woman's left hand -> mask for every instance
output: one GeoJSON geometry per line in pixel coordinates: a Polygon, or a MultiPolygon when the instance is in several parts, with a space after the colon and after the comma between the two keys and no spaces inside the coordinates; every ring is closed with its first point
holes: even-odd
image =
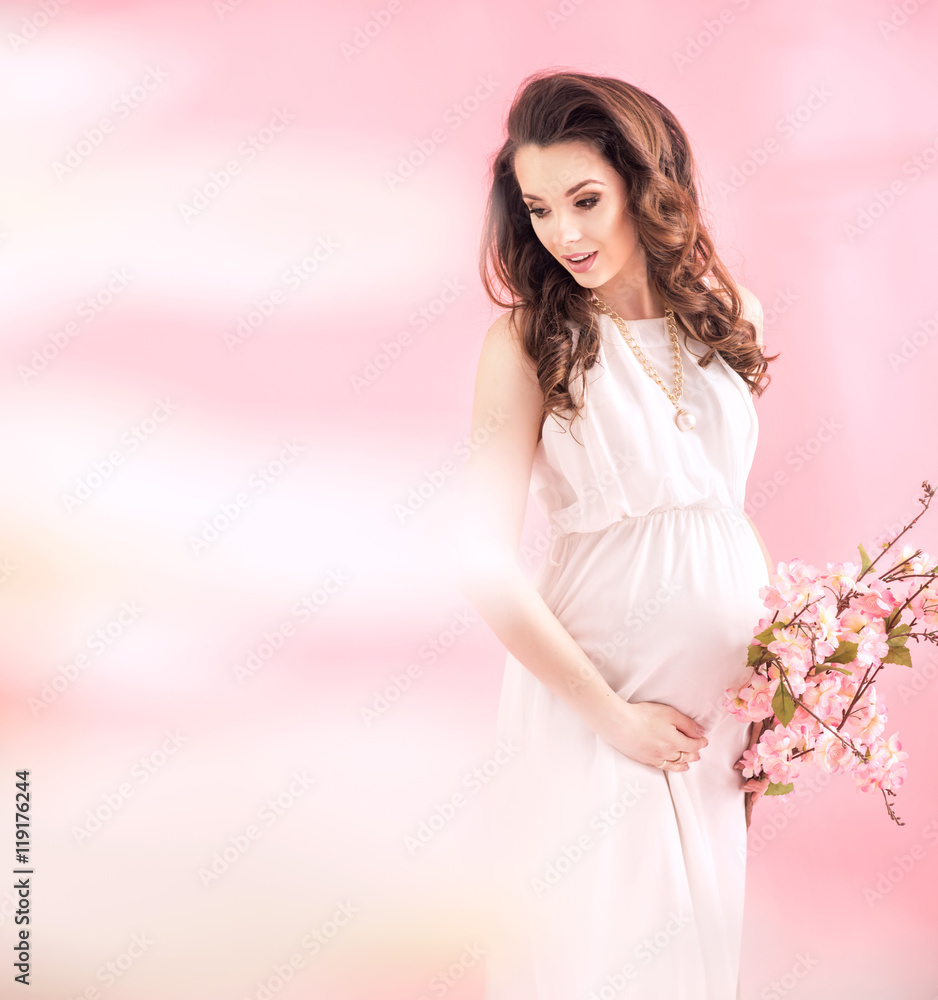
{"type": "MultiPolygon", "coordinates": [[[[749,778],[743,786],[745,793],[745,810],[746,826],[748,831],[751,822],[752,809],[756,799],[762,796],[770,783],[768,776],[761,778],[749,778]]],[[[763,728],[763,723],[751,723],[751,736],[749,744],[750,749],[758,742],[762,734],[763,728]]],[[[740,761],[733,766],[741,770],[743,765],[740,761]]]]}

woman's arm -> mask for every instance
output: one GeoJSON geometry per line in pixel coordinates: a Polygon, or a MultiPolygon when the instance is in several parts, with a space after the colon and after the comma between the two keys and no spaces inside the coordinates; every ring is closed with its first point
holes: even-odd
{"type": "Polygon", "coordinates": [[[485,443],[469,455],[464,476],[457,547],[459,589],[479,612],[508,651],[591,725],[608,716],[608,705],[617,695],[555,616],[518,565],[517,559],[540,423],[541,392],[534,369],[521,344],[518,330],[510,326],[510,313],[505,313],[489,328],[482,347],[474,395],[472,429],[485,443]],[[494,416],[499,426],[484,439],[484,424],[494,416]]]}
{"type": "MultiPolygon", "coordinates": [[[[753,323],[756,331],[756,341],[761,350],[764,345],[763,333],[764,319],[763,309],[760,301],[752,291],[742,286],[738,286],[743,305],[743,314],[746,319],[753,323]]],[[[775,566],[772,561],[767,547],[759,531],[749,515],[745,514],[758,541],[766,562],[770,580],[775,577],[775,566]]]]}
{"type": "Polygon", "coordinates": [[[763,539],[756,526],[748,514],[743,514],[749,522],[762,550],[768,570],[770,580],[774,579],[775,575],[775,566],[772,562],[768,549],[763,539]]]}
{"type": "Polygon", "coordinates": [[[651,703],[631,704],[618,695],[546,604],[537,589],[519,568],[517,559],[539,429],[542,396],[533,365],[523,349],[518,332],[505,314],[492,325],[484,339],[476,381],[471,427],[485,443],[470,454],[465,470],[456,551],[459,589],[475,607],[508,651],[561,700],[581,715],[591,729],[617,749],[638,761],[656,766],[663,760],[674,760],[679,749],[690,755],[680,764],[668,764],[668,770],[686,770],[708,740],[699,737],[697,722],[672,707],[651,703]],[[496,431],[481,432],[492,416],[499,422],[496,431]]]}

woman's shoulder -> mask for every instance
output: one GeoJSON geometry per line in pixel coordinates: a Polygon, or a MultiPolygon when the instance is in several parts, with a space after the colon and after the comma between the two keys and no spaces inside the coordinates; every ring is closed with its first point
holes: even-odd
{"type": "MultiPolygon", "coordinates": [[[[743,318],[753,323],[756,330],[756,339],[759,347],[763,347],[763,327],[764,317],[762,304],[758,297],[749,289],[737,283],[737,287],[742,305],[743,318]]],[[[726,289],[714,276],[704,276],[704,282],[718,294],[726,289]]]]}
{"type": "Polygon", "coordinates": [[[483,355],[488,355],[502,362],[507,362],[536,381],[535,367],[524,346],[524,314],[517,308],[507,310],[496,317],[487,330],[483,344],[483,355]]]}

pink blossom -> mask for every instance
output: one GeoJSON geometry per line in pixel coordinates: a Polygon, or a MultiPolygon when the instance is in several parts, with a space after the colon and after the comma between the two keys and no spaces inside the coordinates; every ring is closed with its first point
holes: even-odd
{"type": "Polygon", "coordinates": [[[865,666],[871,666],[874,662],[879,663],[889,653],[888,636],[881,629],[871,626],[865,626],[857,636],[858,647],[856,659],[865,666]]]}
{"type": "Polygon", "coordinates": [[[744,778],[760,777],[762,773],[762,763],[757,747],[751,747],[744,751],[741,759],[744,765],[741,772],[744,778]]]}
{"type": "Polygon", "coordinates": [[[772,715],[772,699],[778,684],[778,679],[771,680],[760,674],[754,674],[747,685],[727,689],[724,693],[724,706],[729,712],[742,721],[760,721],[772,715]]]}
{"type": "Polygon", "coordinates": [[[797,747],[797,735],[786,727],[778,726],[774,729],[764,732],[757,746],[762,763],[763,770],[773,783],[788,783],[798,776],[800,768],[800,760],[792,760],[792,753],[797,747]]]}
{"type": "MultiPolygon", "coordinates": [[[[782,611],[788,608],[788,597],[786,596],[789,591],[788,585],[783,583],[781,586],[785,591],[784,595],[778,584],[763,585],[758,592],[759,597],[763,599],[763,604],[767,609],[775,611],[782,611]]],[[[759,634],[763,629],[758,627],[753,634],[759,634]]],[[[766,622],[764,627],[768,627],[769,622],[766,622]]]]}
{"type": "Polygon", "coordinates": [[[874,687],[869,687],[866,691],[860,703],[854,706],[850,716],[844,725],[844,730],[851,736],[862,743],[868,745],[872,744],[882,733],[886,723],[886,709],[881,697],[874,687]]]}
{"type": "Polygon", "coordinates": [[[814,747],[815,759],[819,767],[830,773],[848,770],[851,760],[856,758],[853,752],[839,739],[832,732],[826,731],[817,738],[814,747]]]}
{"type": "Polygon", "coordinates": [[[881,787],[895,792],[900,788],[907,774],[905,762],[909,754],[901,750],[901,744],[896,733],[887,740],[880,740],[872,750],[868,761],[859,761],[854,770],[854,780],[863,792],[870,792],[881,787]]]}
{"type": "Polygon", "coordinates": [[[757,673],[743,691],[748,698],[748,707],[749,717],[754,721],[759,721],[772,715],[772,700],[778,685],[778,680],[773,681],[757,673]]]}
{"type": "Polygon", "coordinates": [[[859,564],[848,562],[828,563],[824,581],[839,593],[843,594],[853,589],[856,585],[856,578],[860,571],[859,564]]]}
{"type": "MultiPolygon", "coordinates": [[[[859,633],[860,630],[870,624],[869,618],[853,607],[851,601],[851,606],[842,612],[839,619],[841,630],[848,633],[859,633]]],[[[845,636],[841,635],[841,640],[854,641],[853,637],[849,635],[845,636]]]]}
{"type": "MultiPolygon", "coordinates": [[[[823,730],[821,723],[803,707],[799,705],[795,709],[789,728],[803,735],[805,747],[809,749],[813,746],[813,741],[823,730]]],[[[808,691],[812,690],[809,686],[808,691]]]]}
{"type": "Polygon", "coordinates": [[[819,636],[825,643],[833,639],[835,648],[837,644],[837,636],[840,626],[835,603],[831,601],[822,601],[817,603],[816,621],[819,627],[819,636]]]}
{"type": "Polygon", "coordinates": [[[818,570],[797,558],[788,563],[778,562],[776,569],[776,577],[768,587],[761,588],[759,593],[764,599],[765,606],[773,610],[797,612],[806,604],[821,597],[824,591],[818,580],[818,570]]]}
{"type": "Polygon", "coordinates": [[[933,587],[926,587],[910,601],[909,607],[915,617],[930,626],[938,626],[938,593],[933,587]]]}
{"type": "Polygon", "coordinates": [[[824,673],[817,678],[814,683],[807,688],[802,698],[806,707],[811,709],[814,713],[824,724],[838,721],[842,714],[841,705],[843,701],[841,693],[843,676],[838,673],[824,673]]]}
{"type": "Polygon", "coordinates": [[[866,592],[859,596],[851,599],[850,606],[855,609],[860,611],[868,617],[885,618],[894,610],[899,603],[887,585],[878,579],[873,579],[868,585],[866,592]]]}
{"type": "MultiPolygon", "coordinates": [[[[767,618],[761,618],[753,630],[753,636],[757,636],[768,629],[773,623],[771,619],[767,618]]],[[[764,587],[760,589],[760,597],[764,589],[764,587]]]]}
{"type": "Polygon", "coordinates": [[[777,655],[786,669],[804,673],[812,666],[810,636],[803,633],[793,628],[776,628],[774,632],[775,640],[769,643],[767,649],[777,655]]]}
{"type": "Polygon", "coordinates": [[[917,546],[906,543],[896,556],[893,569],[897,569],[904,573],[917,574],[925,574],[933,565],[930,556],[925,552],[919,550],[917,546]]]}

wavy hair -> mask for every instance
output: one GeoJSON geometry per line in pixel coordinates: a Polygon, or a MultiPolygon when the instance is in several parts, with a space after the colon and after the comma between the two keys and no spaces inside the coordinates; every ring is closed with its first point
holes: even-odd
{"type": "Polygon", "coordinates": [[[685,131],[663,103],[640,89],[616,78],[571,72],[538,71],[523,81],[507,115],[507,139],[492,160],[492,179],[484,217],[479,263],[482,282],[490,301],[511,311],[512,321],[519,319],[523,348],[534,363],[543,397],[541,425],[548,414],[578,413],[583,405],[571,395],[571,384],[598,361],[600,336],[588,289],[581,287],[537,238],[514,171],[514,157],[519,148],[578,141],[589,143],[626,181],[629,208],[646,259],[649,280],[678,316],[690,336],[708,347],[698,363],[706,368],[718,351],[747,384],[750,392],[760,396],[771,380],[766,364],[779,356],[766,357],[757,343],[754,324],[742,318],[743,305],[739,289],[720,259],[701,217],[695,162],[685,131]],[[573,350],[569,322],[581,331],[573,350]],[[499,297],[497,284],[510,296],[508,302],[499,297]],[[719,292],[706,279],[711,274],[718,284],[719,292]]]}

